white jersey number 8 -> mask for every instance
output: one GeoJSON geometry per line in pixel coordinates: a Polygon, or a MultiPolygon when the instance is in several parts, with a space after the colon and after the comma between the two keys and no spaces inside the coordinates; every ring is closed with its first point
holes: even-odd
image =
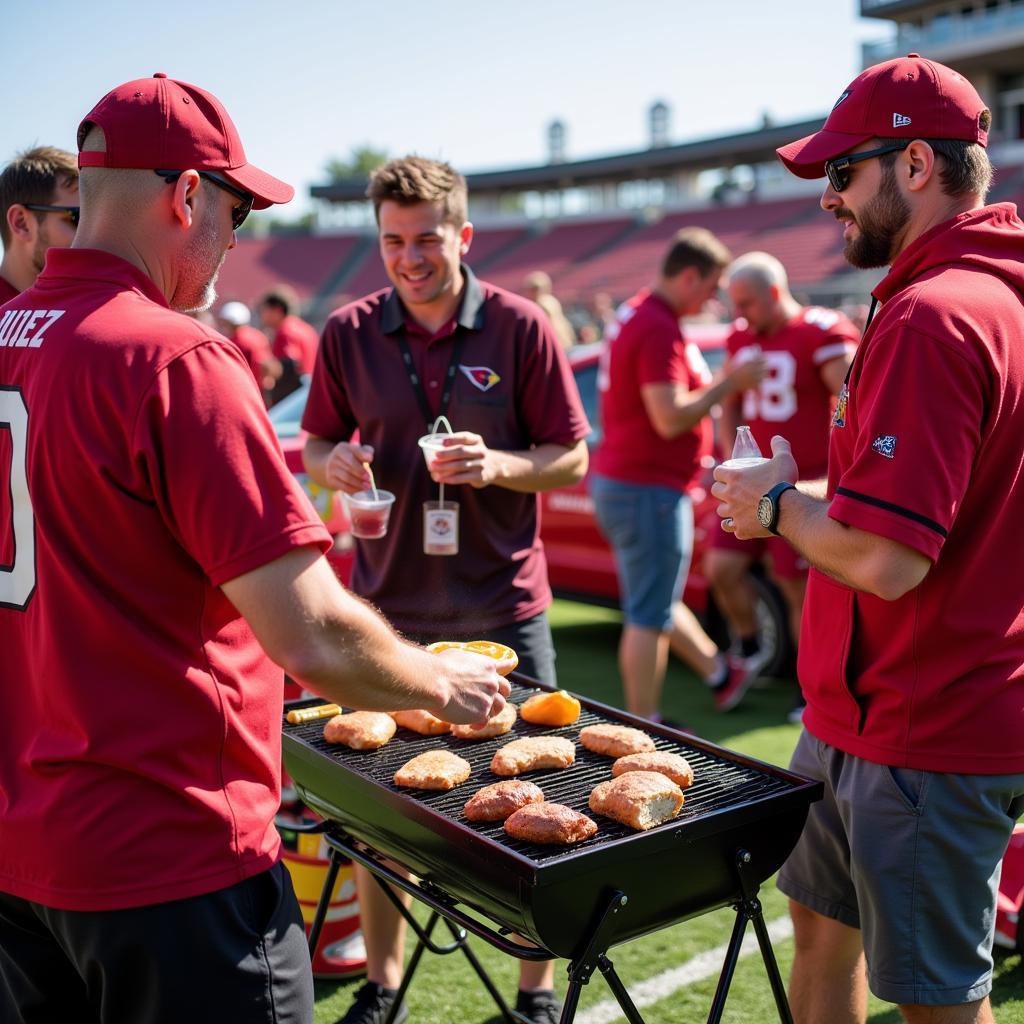
{"type": "Polygon", "coordinates": [[[797,412],[797,398],[795,387],[797,364],[793,355],[786,351],[766,351],[762,353],[768,367],[768,373],[757,388],[744,392],[743,415],[746,421],[757,419],[772,422],[783,422],[788,420],[797,412]]]}
{"type": "MultiPolygon", "coordinates": [[[[36,584],[34,512],[28,488],[26,467],[27,457],[28,411],[20,390],[0,385],[0,431],[8,430],[11,440],[10,491],[12,502],[13,561],[10,565],[0,564],[0,606],[25,610],[36,584]]],[[[0,481],[4,475],[0,466],[0,481]]]]}

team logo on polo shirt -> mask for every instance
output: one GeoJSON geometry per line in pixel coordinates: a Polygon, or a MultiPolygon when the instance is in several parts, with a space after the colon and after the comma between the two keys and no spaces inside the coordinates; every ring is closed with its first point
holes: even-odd
{"type": "Polygon", "coordinates": [[[872,442],[872,449],[887,458],[894,459],[895,450],[897,439],[894,435],[881,435],[872,442]]]}
{"type": "Polygon", "coordinates": [[[501,381],[500,376],[490,368],[478,366],[467,366],[460,363],[459,368],[475,387],[485,393],[501,381]]]}
{"type": "Polygon", "coordinates": [[[849,396],[849,391],[848,387],[844,382],[837,399],[837,405],[832,420],[832,427],[837,428],[842,428],[846,426],[846,421],[849,396]]]}

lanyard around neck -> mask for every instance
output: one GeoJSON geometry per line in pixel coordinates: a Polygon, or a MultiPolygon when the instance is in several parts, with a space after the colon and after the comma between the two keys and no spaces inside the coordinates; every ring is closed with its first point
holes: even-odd
{"type": "Polygon", "coordinates": [[[461,329],[457,327],[453,350],[445,376],[440,405],[436,414],[431,409],[422,381],[416,371],[404,326],[397,332],[397,339],[408,376],[426,424],[427,431],[430,432],[437,417],[446,415],[466,336],[461,329]]]}

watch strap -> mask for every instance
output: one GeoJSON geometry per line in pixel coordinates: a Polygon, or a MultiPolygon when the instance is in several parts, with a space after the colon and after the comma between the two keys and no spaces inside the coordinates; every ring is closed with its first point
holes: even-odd
{"type": "Polygon", "coordinates": [[[777,528],[780,512],[779,498],[782,494],[791,489],[796,489],[795,484],[783,481],[773,486],[764,496],[770,501],[772,510],[771,520],[767,527],[773,535],[779,536],[777,528]]]}

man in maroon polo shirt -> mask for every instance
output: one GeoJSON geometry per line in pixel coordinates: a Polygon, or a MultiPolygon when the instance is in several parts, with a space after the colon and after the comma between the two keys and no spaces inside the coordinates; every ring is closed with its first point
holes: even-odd
{"type": "Polygon", "coordinates": [[[0,172],[0,238],[5,253],[0,264],[0,305],[6,303],[31,285],[43,268],[46,251],[52,246],[69,246],[74,239],[78,218],[78,167],[74,154],[54,147],[36,147],[20,154],[0,172]]]}
{"type": "Polygon", "coordinates": [[[791,993],[796,1021],[864,1022],[867,990],[897,1004],[909,1022],[989,1024],[995,903],[1000,862],[1024,800],[1024,630],[1020,580],[1021,524],[1024,520],[1024,227],[1012,204],[984,205],[992,173],[985,149],[991,115],[970,83],[950,69],[913,54],[866,69],[843,93],[821,131],[778,150],[785,165],[799,177],[829,177],[820,205],[843,223],[847,260],[857,267],[891,266],[875,290],[871,318],[832,416],[827,488],[792,487],[798,469],[785,440],[775,437],[771,462],[748,470],[715,470],[724,528],[741,538],[781,535],[811,562],[799,657],[800,679],[808,704],[792,766],[824,782],[825,799],[813,806],[801,841],[780,874],[779,887],[790,896],[796,946],[791,993]]]}
{"type": "MultiPolygon", "coordinates": [[[[421,640],[486,638],[513,646],[524,673],[554,684],[554,654],[545,611],[551,600],[537,512],[537,492],[579,481],[586,471],[588,425],[568,363],[544,315],[529,301],[479,281],[461,261],[472,241],[465,180],[447,164],[411,157],[390,162],[372,175],[369,190],[379,224],[381,256],[393,287],[359,299],[332,313],[324,331],[303,424],[310,435],[303,458],[315,481],[351,494],[370,485],[365,465],[372,464],[376,485],[397,494],[386,538],[358,541],[351,585],[409,635],[421,640]],[[443,483],[445,500],[458,502],[457,555],[425,555],[426,502],[437,500],[443,483]],[[456,429],[427,467],[417,442],[443,413],[456,429]],[[361,443],[350,443],[356,429],[361,443]]],[[[392,1003],[401,975],[405,925],[388,900],[361,869],[357,869],[369,978],[344,1024],[370,1024],[392,1003]]],[[[539,1024],[558,1020],[550,964],[522,964],[519,1008],[539,1024]]]]}
{"type": "Polygon", "coordinates": [[[274,663],[333,701],[370,709],[428,706],[452,721],[479,721],[503,707],[507,687],[490,659],[467,655],[439,658],[400,640],[374,611],[342,589],[322,556],[331,540],[286,465],[248,368],[237,346],[184,313],[211,305],[217,272],[247,212],[291,199],[292,188],[249,164],[228,113],[210,93],[160,74],[115,88],[87,115],[79,130],[83,218],[74,248],[52,249],[37,282],[0,312],[0,430],[11,442],[0,472],[0,490],[14,496],[11,514],[0,522],[0,647],[6,699],[0,722],[0,1018],[5,1022],[96,1021],[102,1024],[245,1020],[307,1024],[312,1018],[312,983],[301,915],[283,865],[273,817],[279,805],[283,673],[274,663]]]}

